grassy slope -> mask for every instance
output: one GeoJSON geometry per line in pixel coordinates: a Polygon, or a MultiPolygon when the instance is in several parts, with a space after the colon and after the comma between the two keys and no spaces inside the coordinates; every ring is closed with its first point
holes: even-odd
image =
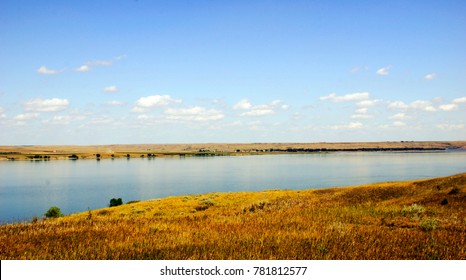
{"type": "Polygon", "coordinates": [[[201,195],[175,197],[129,204],[111,208],[100,209],[56,219],[38,221],[33,223],[0,226],[0,259],[466,259],[466,173],[459,175],[420,181],[382,183],[357,187],[299,191],[270,191],[247,193],[212,193],[201,195]]]}

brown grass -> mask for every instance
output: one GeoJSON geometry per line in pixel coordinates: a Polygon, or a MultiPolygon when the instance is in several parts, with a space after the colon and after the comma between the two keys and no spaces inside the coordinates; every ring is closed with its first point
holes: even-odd
{"type": "Polygon", "coordinates": [[[140,202],[76,214],[65,217],[20,224],[0,225],[0,259],[466,259],[466,173],[458,175],[434,179],[405,182],[393,182],[354,187],[299,191],[270,191],[247,193],[214,193],[166,198],[158,200],[140,202]]]}

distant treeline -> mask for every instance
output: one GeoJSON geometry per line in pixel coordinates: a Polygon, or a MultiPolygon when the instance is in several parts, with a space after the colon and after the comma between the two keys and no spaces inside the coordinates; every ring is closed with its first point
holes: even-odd
{"type": "Polygon", "coordinates": [[[341,148],[337,149],[325,148],[314,149],[306,148],[298,148],[276,149],[269,149],[265,151],[274,152],[340,152],[338,151],[347,152],[351,152],[366,151],[370,152],[381,151],[438,151],[447,150],[444,148],[434,148],[412,147],[400,147],[382,148],[376,147],[378,148],[341,148]]]}

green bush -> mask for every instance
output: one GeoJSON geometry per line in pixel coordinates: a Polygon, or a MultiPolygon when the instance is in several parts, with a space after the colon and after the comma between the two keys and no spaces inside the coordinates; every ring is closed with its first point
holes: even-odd
{"type": "Polygon", "coordinates": [[[123,204],[123,202],[121,198],[115,199],[117,198],[113,198],[110,200],[109,207],[111,207],[118,206],[123,204]]]}
{"type": "Polygon", "coordinates": [[[426,210],[421,205],[413,204],[410,206],[404,206],[401,212],[403,216],[407,216],[410,215],[423,213],[426,210]]]}
{"type": "Polygon", "coordinates": [[[45,217],[48,218],[56,218],[61,217],[64,215],[61,213],[61,209],[56,206],[51,206],[48,211],[45,213],[45,217]]]}
{"type": "Polygon", "coordinates": [[[423,220],[420,225],[420,228],[425,231],[430,231],[436,229],[438,226],[438,221],[435,219],[425,219],[427,220],[423,220]]]}

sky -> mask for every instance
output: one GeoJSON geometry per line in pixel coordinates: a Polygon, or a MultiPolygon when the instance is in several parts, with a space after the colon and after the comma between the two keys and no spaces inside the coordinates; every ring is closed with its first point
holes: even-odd
{"type": "Polygon", "coordinates": [[[431,141],[466,140],[466,2],[449,0],[397,1],[276,1],[272,0],[244,1],[191,1],[123,0],[67,1],[1,0],[0,8],[0,145],[20,145],[178,143],[334,142],[375,141],[431,141]]]}

